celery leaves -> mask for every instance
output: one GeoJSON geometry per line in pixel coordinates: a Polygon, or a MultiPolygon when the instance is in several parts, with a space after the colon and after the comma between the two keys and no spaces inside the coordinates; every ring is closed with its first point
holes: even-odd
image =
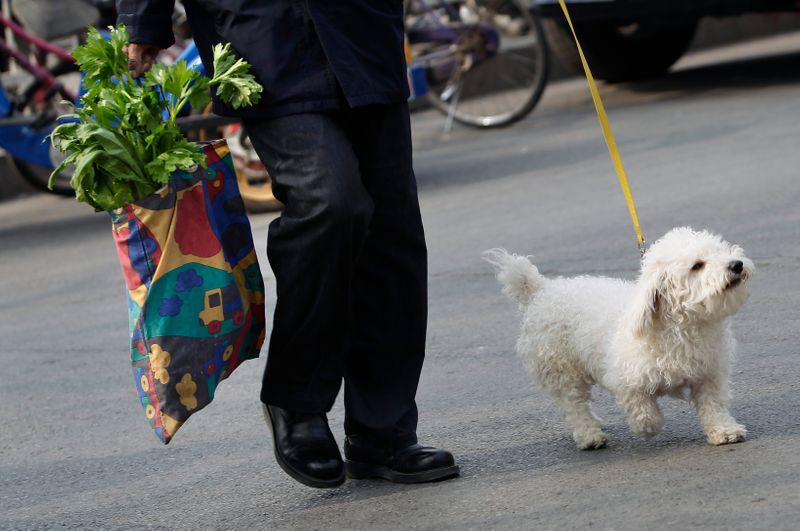
{"type": "Polygon", "coordinates": [[[70,166],[74,167],[71,184],[79,201],[86,202],[99,211],[113,209],[149,195],[166,184],[173,170],[204,164],[204,157],[198,145],[186,139],[175,123],[179,113],[188,104],[194,108],[203,108],[210,99],[208,89],[216,85],[219,98],[237,108],[259,102],[262,89],[251,73],[249,63],[235,57],[229,44],[214,46],[215,76],[210,79],[191,69],[182,60],[170,66],[155,64],[141,80],[132,79],[128,73],[128,60],[123,48],[128,41],[128,33],[124,26],[111,27],[108,40],[94,28],[89,28],[87,42],[72,54],[84,75],[85,92],[71,114],[63,116],[51,135],[51,141],[68,156],[53,172],[51,179],[70,166]]]}

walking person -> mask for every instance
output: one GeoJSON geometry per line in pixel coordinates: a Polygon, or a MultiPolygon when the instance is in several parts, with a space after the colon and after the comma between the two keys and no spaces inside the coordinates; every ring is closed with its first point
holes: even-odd
{"type": "MultiPolygon", "coordinates": [[[[459,469],[449,451],[418,445],[415,396],[424,357],[427,316],[427,253],[413,172],[401,0],[184,0],[184,7],[207,72],[213,68],[211,47],[218,42],[231,42],[235,51],[250,63],[265,92],[258,106],[235,110],[215,98],[214,109],[219,115],[240,116],[254,146],[271,175],[274,195],[286,206],[268,230],[268,257],[276,278],[277,301],[261,395],[265,414],[272,431],[277,462],[292,478],[312,487],[338,487],[348,477],[380,477],[391,481],[413,483],[458,476],[459,469]],[[344,380],[345,424],[344,461],[325,417],[337,396],[344,380]]],[[[119,22],[127,25],[131,38],[128,53],[132,72],[139,76],[152,65],[159,50],[174,43],[171,27],[172,0],[118,0],[119,22]]]]}

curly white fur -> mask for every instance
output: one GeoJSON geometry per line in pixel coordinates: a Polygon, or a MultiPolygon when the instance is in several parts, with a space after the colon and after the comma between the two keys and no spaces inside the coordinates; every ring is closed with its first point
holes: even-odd
{"type": "Polygon", "coordinates": [[[656,399],[664,395],[692,399],[709,443],[715,445],[743,441],[747,430],[729,414],[728,363],[735,344],[727,321],[747,300],[746,284],[755,267],[740,248],[707,231],[675,228],[651,246],[643,259],[637,283],[603,277],[545,278],[528,259],[497,248],[484,253],[485,258],[495,267],[504,292],[519,305],[524,315],[517,349],[526,367],[555,399],[573,431],[573,437],[580,450],[605,447],[608,439],[590,408],[590,390],[595,383],[611,390],[626,414],[633,433],[646,437],[654,436],[662,429],[662,415],[656,399]]]}

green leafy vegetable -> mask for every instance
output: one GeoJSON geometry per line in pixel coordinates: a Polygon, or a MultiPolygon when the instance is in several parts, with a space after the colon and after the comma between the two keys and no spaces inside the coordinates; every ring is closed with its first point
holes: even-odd
{"type": "Polygon", "coordinates": [[[249,72],[250,66],[245,60],[235,58],[230,44],[214,46],[214,77],[210,79],[191,69],[182,61],[170,66],[155,64],[141,80],[132,79],[128,73],[128,60],[123,48],[129,39],[127,29],[121,25],[110,29],[110,39],[105,39],[95,28],[89,27],[87,43],[72,53],[84,74],[85,93],[72,114],[62,116],[50,139],[67,157],[51,174],[51,188],[55,177],[69,166],[75,166],[71,183],[78,200],[89,204],[99,211],[113,209],[149,195],[167,183],[172,172],[179,168],[187,168],[197,164],[204,165],[204,156],[196,143],[187,140],[175,123],[179,113],[188,104],[194,108],[202,108],[210,101],[209,88],[215,86],[219,97],[236,108],[252,105],[259,101],[263,89],[249,72]]]}
{"type": "Polygon", "coordinates": [[[231,52],[231,43],[224,44],[218,44],[214,46],[213,51],[214,77],[210,83],[212,84],[219,83],[217,94],[225,101],[230,103],[235,109],[251,105],[259,99],[262,88],[256,81],[253,75],[249,73],[249,64],[241,58],[237,60],[231,52]]]}

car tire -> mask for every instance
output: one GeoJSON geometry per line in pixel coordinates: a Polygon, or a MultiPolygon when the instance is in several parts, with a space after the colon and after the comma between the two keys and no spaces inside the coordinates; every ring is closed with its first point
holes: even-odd
{"type": "MultiPolygon", "coordinates": [[[[685,53],[692,41],[698,22],[693,19],[681,21],[642,21],[622,26],[609,21],[574,21],[575,29],[594,77],[609,82],[618,82],[645,79],[663,74],[685,53]]],[[[548,19],[544,23],[551,51],[559,63],[569,72],[581,72],[582,68],[571,31],[565,22],[555,19],[548,19]]]]}

